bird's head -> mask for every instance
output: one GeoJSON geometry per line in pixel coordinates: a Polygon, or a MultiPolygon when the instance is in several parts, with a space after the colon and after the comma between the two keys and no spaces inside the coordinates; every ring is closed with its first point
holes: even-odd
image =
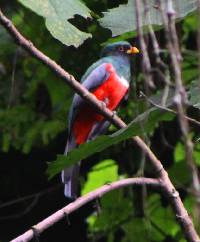
{"type": "Polygon", "coordinates": [[[101,53],[101,57],[121,55],[124,56],[129,56],[140,52],[139,51],[136,47],[131,46],[131,44],[129,42],[125,41],[119,41],[121,42],[117,42],[109,44],[105,47],[103,49],[101,53]]]}

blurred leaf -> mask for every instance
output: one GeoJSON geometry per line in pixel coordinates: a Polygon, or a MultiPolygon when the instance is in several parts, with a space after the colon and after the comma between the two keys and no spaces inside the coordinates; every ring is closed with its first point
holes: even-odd
{"type": "Polygon", "coordinates": [[[93,141],[80,145],[78,148],[74,149],[66,155],[58,155],[56,160],[50,163],[47,172],[50,178],[59,173],[62,169],[75,163],[97,152],[102,151],[110,146],[137,135],[143,134],[145,132],[151,132],[155,127],[159,121],[167,120],[171,120],[174,116],[173,114],[164,112],[156,108],[152,108],[140,115],[134,120],[125,128],[121,129],[113,134],[109,136],[104,135],[99,137],[93,141]],[[147,119],[148,117],[148,123],[147,121],[145,127],[141,128],[141,122],[147,119]]]}
{"type": "Polygon", "coordinates": [[[194,151],[193,153],[195,161],[198,166],[200,166],[200,143],[196,143],[198,144],[195,144],[194,151]]]}
{"type": "Polygon", "coordinates": [[[122,242],[136,242],[151,241],[152,239],[150,232],[150,227],[146,219],[147,218],[134,218],[129,221],[130,222],[125,223],[122,227],[125,233],[125,236],[122,242]]]}
{"type": "Polygon", "coordinates": [[[174,154],[175,162],[180,162],[184,160],[185,158],[185,149],[182,143],[181,144],[180,142],[176,145],[174,154]]]}
{"type": "Polygon", "coordinates": [[[61,121],[57,120],[48,120],[50,121],[40,119],[31,126],[27,131],[24,138],[25,138],[25,141],[22,149],[24,153],[28,153],[31,149],[33,144],[36,143],[41,143],[41,140],[46,146],[49,142],[49,140],[51,140],[57,136],[60,132],[64,130],[65,127],[61,121]]]}
{"type": "Polygon", "coordinates": [[[123,191],[121,190],[115,190],[111,192],[102,197],[101,201],[101,205],[102,209],[100,215],[98,216],[94,214],[89,217],[88,220],[89,224],[89,228],[91,232],[105,231],[114,228],[129,217],[131,209],[132,209],[132,202],[123,196],[123,191]]]}
{"type": "MultiPolygon", "coordinates": [[[[127,4],[120,5],[119,7],[111,9],[107,12],[104,12],[104,17],[100,19],[100,23],[103,27],[108,28],[112,31],[112,36],[115,36],[123,34],[127,32],[131,32],[136,30],[137,26],[136,27],[135,8],[135,1],[133,0],[129,0],[127,4]]],[[[197,8],[197,1],[195,0],[174,0],[173,2],[175,5],[175,9],[177,13],[176,16],[178,18],[182,18],[197,8]]],[[[149,2],[149,6],[150,22],[153,25],[162,25],[162,21],[161,17],[160,12],[155,6],[157,5],[157,1],[155,0],[151,0],[147,2],[149,2]]],[[[144,26],[148,24],[146,15],[142,14],[142,26],[144,26]]],[[[143,13],[144,11],[144,5],[142,1],[141,2],[141,7],[140,11],[143,13]]],[[[161,1],[165,4],[167,2],[164,0],[161,1]]]]}
{"type": "Polygon", "coordinates": [[[88,176],[87,181],[84,185],[83,189],[82,190],[82,194],[85,194],[109,182],[111,182],[116,181],[118,177],[117,168],[118,170],[117,166],[113,160],[103,160],[105,161],[101,161],[99,164],[95,165],[89,173],[88,176]]]}
{"type": "Polygon", "coordinates": [[[89,10],[81,1],[77,0],[53,0],[55,1],[47,0],[42,1],[38,0],[19,0],[23,5],[29,8],[36,13],[41,16],[45,18],[46,22],[46,27],[54,37],[66,45],[72,45],[77,47],[82,44],[84,40],[92,36],[89,34],[81,31],[71,24],[68,20],[76,15],[80,15],[84,17],[90,17],[89,10]]]}
{"type": "Polygon", "coordinates": [[[15,47],[15,45],[12,39],[8,33],[4,28],[0,27],[0,56],[2,59],[3,55],[9,56],[7,55],[14,51],[15,47]]]}
{"type": "Polygon", "coordinates": [[[200,85],[199,81],[193,81],[190,86],[189,93],[188,91],[189,99],[189,103],[196,108],[200,109],[200,85]]]}
{"type": "Polygon", "coordinates": [[[199,25],[198,22],[198,16],[197,12],[192,13],[191,15],[187,16],[183,22],[183,27],[184,33],[183,40],[184,42],[188,40],[186,39],[190,36],[189,35],[192,31],[196,31],[197,30],[199,25]]]}
{"type": "Polygon", "coordinates": [[[198,71],[198,54],[197,56],[196,52],[189,50],[185,50],[186,53],[184,55],[184,60],[182,64],[182,74],[184,82],[184,83],[189,84],[191,84],[192,81],[197,79],[198,77],[199,72],[198,71]]]}
{"type": "Polygon", "coordinates": [[[164,234],[172,236],[172,237],[176,235],[176,234],[180,229],[179,225],[177,223],[174,215],[172,210],[169,206],[167,207],[162,207],[161,204],[150,214],[150,218],[153,223],[157,226],[158,226],[161,231],[164,231],[164,234]]]}
{"type": "Polygon", "coordinates": [[[190,183],[192,178],[191,175],[193,175],[189,172],[188,171],[189,168],[185,161],[181,161],[183,162],[174,163],[170,168],[168,171],[169,176],[173,184],[178,185],[176,186],[181,186],[181,187],[185,185],[190,183]]]}
{"type": "Polygon", "coordinates": [[[11,135],[8,133],[3,133],[2,142],[2,149],[4,152],[8,152],[12,139],[11,135]]]}

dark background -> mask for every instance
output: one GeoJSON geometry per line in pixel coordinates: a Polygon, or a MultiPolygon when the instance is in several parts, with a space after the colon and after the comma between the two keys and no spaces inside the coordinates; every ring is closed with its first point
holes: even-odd
{"type": "MultiPolygon", "coordinates": [[[[57,154],[63,154],[67,133],[67,117],[73,92],[67,85],[44,66],[15,44],[0,25],[0,148],[0,242],[8,241],[27,230],[32,226],[53,213],[67,204],[67,201],[63,194],[63,189],[59,175],[49,181],[46,174],[47,162],[55,160],[57,154]]],[[[82,30],[91,32],[93,37],[85,41],[79,48],[67,47],[52,37],[45,27],[43,18],[38,16],[15,1],[6,1],[0,0],[0,6],[6,15],[12,20],[19,30],[41,50],[79,80],[89,65],[97,60],[103,43],[111,37],[111,32],[107,29],[103,29],[98,23],[96,17],[92,20],[77,16],[70,21],[82,30]]],[[[147,241],[140,230],[140,240],[133,226],[133,239],[122,225],[131,220],[128,217],[122,221],[116,216],[116,220],[120,225],[109,228],[109,220],[104,221],[104,229],[100,228],[92,237],[85,219],[95,211],[95,202],[91,202],[69,216],[70,224],[65,220],[61,221],[44,232],[40,237],[40,241],[68,241],[72,242],[91,241],[147,241]]],[[[188,168],[184,161],[177,162],[174,154],[177,143],[182,143],[180,129],[176,117],[172,120],[155,125],[154,131],[146,135],[151,143],[152,149],[163,163],[177,183],[183,185],[178,187],[181,197],[189,204],[191,216],[198,211],[198,207],[192,194],[186,189],[191,180],[188,168]]],[[[146,230],[152,230],[161,235],[152,237],[148,241],[183,241],[179,227],[175,232],[171,232],[176,225],[175,217],[162,212],[169,208],[165,197],[155,197],[160,210],[160,216],[149,222],[149,227],[146,229],[144,220],[148,213],[143,206],[143,197],[141,189],[124,189],[123,196],[131,202],[132,210],[129,215],[136,219],[140,219],[139,226],[146,230]],[[165,224],[159,218],[171,220],[172,226],[163,230],[165,224]]],[[[114,160],[118,166],[118,173],[132,176],[137,173],[142,155],[138,148],[134,146],[131,141],[125,141],[91,157],[84,162],[81,171],[82,176],[87,182],[87,173],[93,165],[102,160],[109,158],[114,160]]],[[[181,47],[189,49],[192,54],[184,56],[183,71],[184,84],[188,90],[192,83],[197,77],[197,58],[192,51],[196,51],[196,40],[197,28],[193,25],[195,16],[192,15],[177,24],[181,47]]],[[[139,55],[133,59],[133,76],[134,80],[128,102],[123,103],[118,115],[128,123],[146,108],[144,102],[139,96],[139,90],[147,90],[140,77],[141,69],[141,56],[139,55]]],[[[101,17],[101,12],[127,1],[85,1],[86,5],[101,17]]],[[[154,79],[156,88],[148,91],[154,96],[164,86],[155,74],[154,79]]],[[[162,29],[156,33],[162,48],[166,45],[162,29]]],[[[191,107],[188,110],[188,114],[197,119],[199,118],[199,110],[191,107]]],[[[191,125],[194,140],[198,139],[199,127],[191,125]]],[[[148,165],[144,172],[148,176],[152,176],[153,172],[148,165]]],[[[138,47],[138,38],[129,38],[130,42],[138,47]]],[[[198,156],[200,147],[195,142],[195,149],[198,156]]],[[[164,60],[170,65],[168,55],[163,55],[164,60]]],[[[112,133],[116,130],[112,125],[107,134],[112,133]]],[[[115,213],[118,213],[125,203],[122,202],[115,213]]],[[[148,198],[152,196],[153,192],[148,190],[148,198]]],[[[149,50],[150,56],[152,47],[149,41],[149,50]]],[[[195,224],[199,228],[199,223],[195,220],[195,224]]],[[[182,152],[183,146],[177,152],[182,152]]],[[[152,56],[152,65],[154,60],[152,56]]]]}

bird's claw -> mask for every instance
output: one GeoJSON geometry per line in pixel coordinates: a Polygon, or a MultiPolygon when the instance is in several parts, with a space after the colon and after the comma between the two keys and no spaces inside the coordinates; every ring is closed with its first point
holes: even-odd
{"type": "Polygon", "coordinates": [[[113,119],[114,117],[115,115],[116,117],[117,112],[115,111],[113,111],[112,116],[113,119]]]}
{"type": "Polygon", "coordinates": [[[40,234],[39,230],[34,226],[31,227],[31,228],[33,232],[33,237],[35,241],[35,242],[39,242],[39,238],[40,234]]]}
{"type": "Polygon", "coordinates": [[[105,109],[107,105],[106,104],[104,101],[101,101],[101,105],[103,109],[105,109]]]}

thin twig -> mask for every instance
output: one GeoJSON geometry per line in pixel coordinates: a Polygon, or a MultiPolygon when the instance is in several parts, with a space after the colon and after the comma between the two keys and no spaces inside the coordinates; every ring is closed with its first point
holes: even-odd
{"type": "MultiPolygon", "coordinates": [[[[145,95],[141,90],[140,92],[140,96],[144,97],[149,103],[158,108],[165,111],[170,112],[177,115],[177,112],[172,109],[169,108],[165,106],[160,105],[156,103],[150,98],[145,95]]],[[[195,119],[189,117],[185,115],[185,118],[192,123],[197,125],[200,126],[200,122],[195,119]]]]}
{"type": "Polygon", "coordinates": [[[135,0],[135,7],[136,19],[137,31],[140,45],[142,56],[142,67],[145,81],[146,87],[151,86],[149,87],[153,88],[155,87],[153,82],[151,74],[150,75],[151,69],[151,64],[147,50],[147,47],[144,39],[142,27],[141,10],[141,5],[140,0],[135,0]]]}
{"type": "Polygon", "coordinates": [[[37,205],[39,198],[38,194],[37,196],[34,197],[34,198],[28,206],[22,211],[15,214],[3,216],[0,216],[0,221],[11,220],[20,218],[28,213],[37,205]]]}
{"type": "MultiPolygon", "coordinates": [[[[78,209],[91,201],[101,197],[105,194],[113,190],[132,185],[133,186],[140,186],[144,184],[145,184],[152,187],[158,188],[161,186],[159,180],[150,178],[127,178],[129,179],[124,179],[120,181],[112,182],[114,183],[107,184],[79,198],[58,211],[45,219],[36,225],[34,227],[40,235],[44,230],[45,230],[56,223],[62,219],[67,215],[78,209]]],[[[12,240],[11,242],[25,242],[31,240],[33,237],[34,233],[35,232],[31,229],[26,232],[20,236],[12,240]]]]}
{"type": "MultiPolygon", "coordinates": [[[[143,2],[145,10],[145,17],[147,20],[147,24],[149,31],[149,33],[153,47],[153,52],[155,56],[156,60],[156,64],[159,66],[156,68],[154,68],[161,78],[161,79],[164,83],[165,84],[164,89],[162,100],[162,105],[164,106],[166,103],[169,93],[169,87],[171,86],[170,77],[170,72],[168,67],[161,58],[160,55],[160,49],[159,44],[157,40],[156,36],[151,23],[151,19],[149,11],[150,5],[149,7],[149,3],[147,0],[143,0],[143,2]],[[164,69],[165,72],[164,75],[160,69],[160,68],[164,69]]],[[[153,70],[153,68],[151,68],[151,73],[153,70]]]]}
{"type": "Polygon", "coordinates": [[[53,187],[51,187],[49,188],[39,192],[29,195],[15,199],[4,203],[0,203],[0,209],[10,206],[15,205],[18,203],[20,203],[26,201],[35,197],[40,197],[46,194],[50,193],[59,189],[62,185],[57,185],[53,187]]]}
{"type": "MultiPolygon", "coordinates": [[[[116,115],[111,111],[104,106],[101,102],[97,100],[95,96],[93,95],[78,82],[77,82],[73,76],[68,73],[52,60],[36,48],[32,43],[22,36],[9,19],[5,17],[0,9],[0,23],[6,28],[9,33],[15,40],[18,44],[30,53],[30,54],[43,63],[50,69],[59,77],[66,81],[68,85],[74,89],[82,98],[89,103],[94,106],[95,110],[99,112],[107,119],[118,128],[123,128],[127,125],[116,115]]],[[[159,178],[160,182],[162,185],[170,203],[176,215],[176,217],[181,218],[178,221],[183,230],[183,232],[188,241],[198,241],[199,239],[191,219],[188,214],[179,196],[169,178],[167,173],[160,162],[148,146],[144,142],[140,137],[136,136],[137,137],[133,137],[134,142],[138,145],[149,158],[151,162],[155,172],[159,178]]],[[[29,235],[33,236],[33,232],[31,229],[28,233],[29,235]]],[[[63,216],[63,213],[57,212],[59,216],[63,216]]],[[[57,223],[57,220],[53,221],[57,223]]]]}

